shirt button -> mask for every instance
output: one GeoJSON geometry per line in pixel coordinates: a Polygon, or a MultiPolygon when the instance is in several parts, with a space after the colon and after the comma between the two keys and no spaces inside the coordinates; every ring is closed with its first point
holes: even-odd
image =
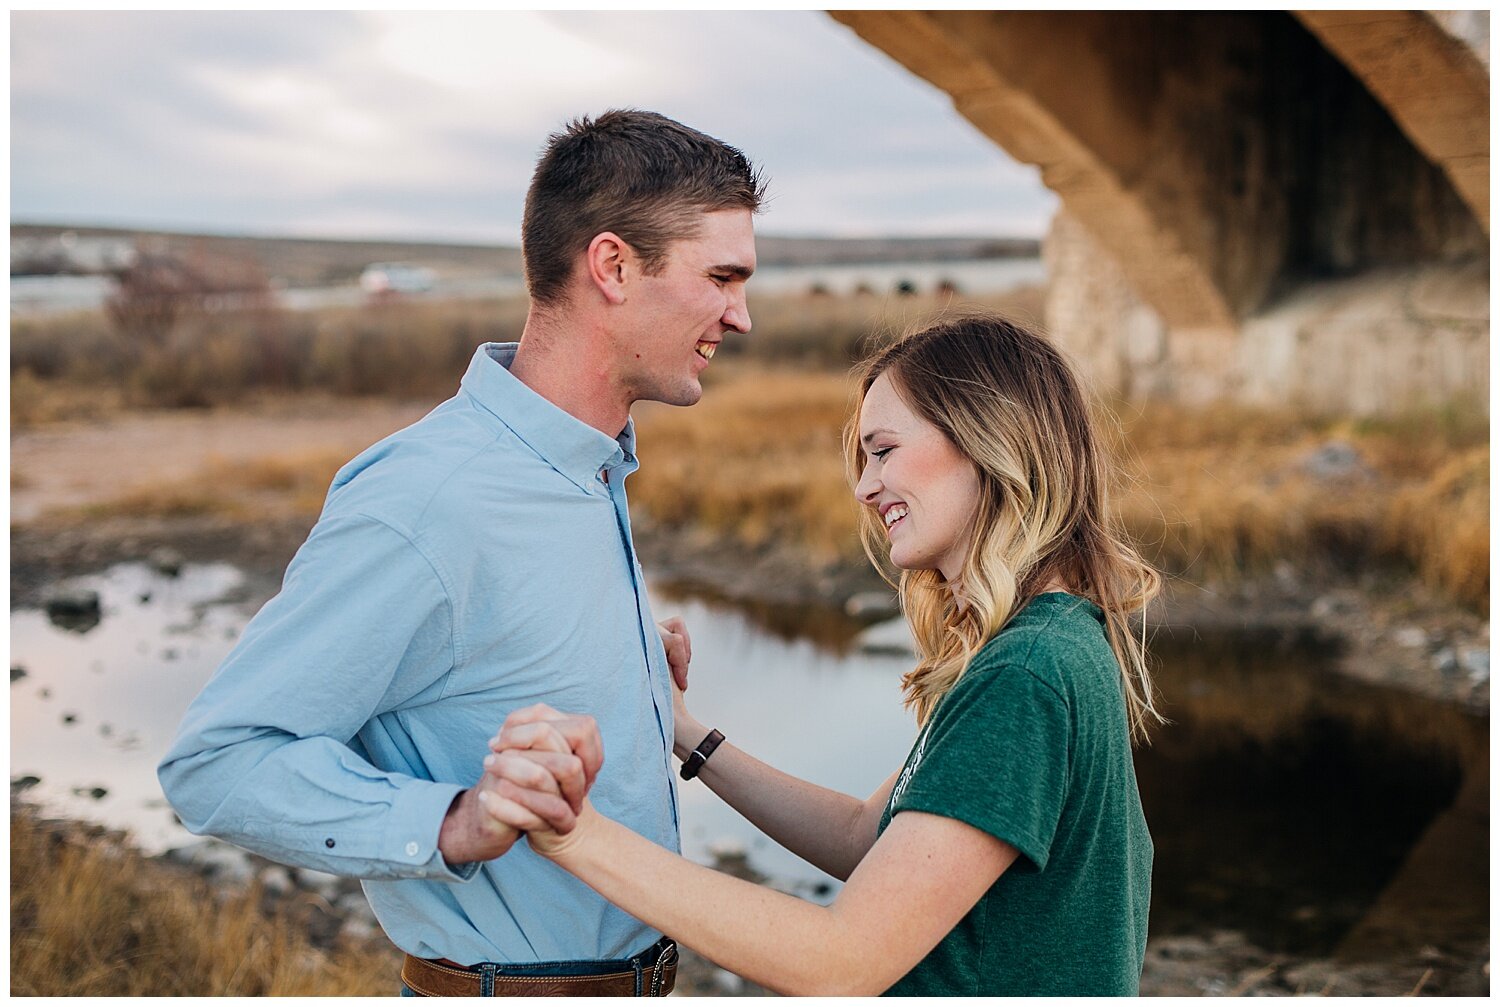
{"type": "Polygon", "coordinates": [[[420,848],[418,842],[410,842],[405,846],[405,851],[408,856],[415,857],[418,853],[420,848]]]}
{"type": "Polygon", "coordinates": [[[336,844],[334,839],[330,837],[325,839],[325,846],[330,849],[334,848],[336,844]]]}

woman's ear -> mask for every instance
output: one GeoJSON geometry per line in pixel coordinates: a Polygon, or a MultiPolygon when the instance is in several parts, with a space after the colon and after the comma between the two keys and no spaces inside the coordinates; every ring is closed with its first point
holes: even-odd
{"type": "Polygon", "coordinates": [[[634,252],[624,240],[612,232],[601,232],[591,241],[586,253],[586,274],[590,282],[602,295],[609,304],[617,305],[625,302],[624,288],[629,269],[633,267],[634,252]]]}

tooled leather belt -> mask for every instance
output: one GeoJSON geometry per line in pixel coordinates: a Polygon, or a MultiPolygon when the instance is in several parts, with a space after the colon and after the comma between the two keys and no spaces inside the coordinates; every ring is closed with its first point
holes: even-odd
{"type": "Polygon", "coordinates": [[[599,974],[571,974],[549,975],[527,974],[528,967],[484,964],[468,968],[443,959],[429,960],[406,955],[401,974],[402,982],[419,996],[664,996],[673,991],[679,956],[675,942],[665,938],[637,959],[645,959],[638,969],[628,961],[618,962],[619,969],[599,974]]]}

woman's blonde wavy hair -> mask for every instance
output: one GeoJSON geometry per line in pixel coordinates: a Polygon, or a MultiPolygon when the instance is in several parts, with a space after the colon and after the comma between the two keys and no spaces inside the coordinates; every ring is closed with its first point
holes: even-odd
{"type": "Polygon", "coordinates": [[[1161,577],[1122,537],[1108,506],[1110,468],[1077,379],[1059,352],[1048,341],[996,315],[969,315],[948,319],[910,334],[878,352],[861,367],[858,404],[844,436],[851,481],[858,481],[865,462],[858,431],[859,411],[873,382],[885,373],[909,408],[941,430],[976,468],[981,486],[969,547],[958,586],[964,605],[936,569],[908,570],[892,575],[882,522],[873,508],[861,508],[861,537],[870,560],[899,591],[902,608],[918,643],[918,664],[902,680],[906,704],[923,724],[939,701],[956,684],[977,652],[1050,582],[1057,579],[1104,610],[1107,637],[1119,665],[1132,738],[1143,742],[1151,726],[1164,721],[1156,708],[1143,637],[1132,631],[1129,617],[1159,593],[1161,577]]]}

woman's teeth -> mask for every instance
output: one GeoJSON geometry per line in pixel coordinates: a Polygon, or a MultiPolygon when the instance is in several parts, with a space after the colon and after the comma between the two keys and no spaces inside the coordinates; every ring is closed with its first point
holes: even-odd
{"type": "Polygon", "coordinates": [[[908,508],[904,505],[899,504],[891,507],[885,514],[884,519],[885,527],[889,529],[895,522],[907,516],[908,508]]]}

